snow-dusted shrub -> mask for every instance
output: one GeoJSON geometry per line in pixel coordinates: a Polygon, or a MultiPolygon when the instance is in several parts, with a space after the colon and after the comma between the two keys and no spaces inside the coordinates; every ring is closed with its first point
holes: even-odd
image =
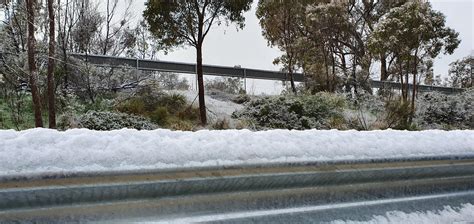
{"type": "Polygon", "coordinates": [[[160,87],[167,90],[188,90],[190,86],[187,79],[178,77],[178,74],[166,72],[161,72],[154,78],[160,83],[160,87]]]}
{"type": "Polygon", "coordinates": [[[448,95],[435,92],[426,93],[421,95],[417,101],[417,106],[415,120],[418,127],[425,129],[431,129],[435,128],[440,129],[474,129],[474,109],[473,105],[474,101],[474,87],[461,93],[453,95],[448,95]]]}
{"type": "Polygon", "coordinates": [[[291,95],[272,97],[266,97],[252,100],[247,104],[243,110],[234,113],[233,117],[249,121],[256,129],[298,129],[298,130],[315,128],[320,129],[338,128],[344,123],[343,112],[345,105],[345,98],[341,95],[326,93],[319,93],[314,95],[291,96],[291,95]]]}
{"type": "Polygon", "coordinates": [[[138,91],[134,96],[127,99],[122,102],[116,106],[117,110],[124,113],[132,114],[146,117],[151,115],[158,107],[164,107],[170,113],[177,113],[187,108],[186,99],[183,95],[175,93],[170,94],[162,91],[157,91],[147,87],[144,87],[138,91]]]}
{"type": "Polygon", "coordinates": [[[362,130],[370,130],[384,128],[386,127],[385,120],[386,116],[385,109],[385,104],[381,96],[373,95],[365,92],[357,95],[357,97],[350,100],[350,106],[344,112],[344,116],[348,123],[349,128],[353,129],[362,130]]]}
{"type": "Polygon", "coordinates": [[[149,118],[153,123],[157,124],[161,127],[173,129],[186,130],[192,129],[192,124],[199,120],[199,110],[190,106],[186,100],[185,96],[178,93],[171,93],[153,90],[148,88],[144,88],[137,92],[136,95],[125,100],[115,107],[119,111],[125,113],[149,118]]]}
{"type": "Polygon", "coordinates": [[[219,119],[216,121],[211,125],[212,129],[217,130],[222,130],[229,129],[230,127],[229,120],[225,119],[227,118],[221,118],[223,119],[219,119]]]}
{"type": "Polygon", "coordinates": [[[249,96],[246,94],[240,94],[238,95],[234,97],[233,97],[231,101],[238,104],[242,104],[250,101],[251,100],[250,96],[249,96]]]}
{"type": "Polygon", "coordinates": [[[221,101],[231,101],[235,95],[236,94],[233,94],[225,92],[218,90],[210,89],[212,90],[205,90],[207,91],[206,94],[212,98],[221,101]]]}
{"type": "Polygon", "coordinates": [[[231,94],[236,94],[242,91],[242,82],[240,78],[223,78],[221,77],[210,80],[206,81],[206,86],[205,84],[206,90],[210,91],[215,90],[231,94]]]}
{"type": "Polygon", "coordinates": [[[82,128],[86,128],[94,130],[112,130],[117,129],[128,128],[140,130],[150,130],[155,129],[158,127],[143,117],[135,116],[123,113],[105,112],[91,111],[79,117],[78,126],[82,128]]]}

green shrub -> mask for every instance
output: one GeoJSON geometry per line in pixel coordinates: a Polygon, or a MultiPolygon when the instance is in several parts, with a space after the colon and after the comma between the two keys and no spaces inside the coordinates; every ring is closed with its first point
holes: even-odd
{"type": "Polygon", "coordinates": [[[199,119],[199,110],[188,106],[184,95],[174,93],[170,94],[163,92],[156,92],[149,88],[144,88],[137,92],[136,96],[126,100],[117,106],[116,109],[121,112],[149,118],[154,123],[160,125],[158,126],[179,130],[191,130],[193,126],[192,124],[199,119]],[[176,126],[175,123],[179,123],[176,126]]]}
{"type": "Polygon", "coordinates": [[[158,100],[158,105],[162,106],[167,108],[170,113],[176,113],[182,111],[186,106],[186,100],[185,96],[178,94],[164,94],[166,95],[162,95],[158,100]]]}
{"type": "Polygon", "coordinates": [[[226,78],[221,77],[210,80],[207,80],[205,86],[206,90],[215,90],[231,94],[235,94],[239,93],[242,88],[242,80],[239,78],[226,78]]]}
{"type": "Polygon", "coordinates": [[[177,115],[178,118],[182,120],[197,121],[199,121],[200,117],[200,115],[199,108],[192,107],[188,107],[182,111],[180,111],[177,115]]]}
{"type": "Polygon", "coordinates": [[[219,119],[215,122],[212,125],[212,129],[219,130],[225,130],[230,128],[230,126],[229,121],[225,118],[221,119],[219,119]]]}
{"type": "Polygon", "coordinates": [[[396,100],[391,100],[386,102],[385,105],[386,114],[385,121],[387,123],[387,127],[390,128],[405,130],[410,130],[411,126],[409,122],[409,119],[411,115],[411,107],[409,102],[405,102],[400,100],[401,99],[394,99],[396,100]]]}
{"type": "Polygon", "coordinates": [[[147,112],[145,108],[145,103],[143,100],[139,99],[130,99],[130,100],[117,106],[117,110],[124,113],[139,115],[145,115],[147,112]]]}
{"type": "Polygon", "coordinates": [[[173,130],[190,131],[192,131],[194,127],[193,123],[187,120],[181,120],[174,118],[170,118],[169,122],[168,127],[169,128],[173,130]]]}
{"type": "Polygon", "coordinates": [[[362,130],[384,129],[388,128],[388,127],[385,121],[386,118],[385,103],[383,100],[382,96],[373,95],[366,92],[362,92],[357,94],[355,98],[351,98],[348,100],[349,106],[345,111],[346,126],[351,129],[362,130]]]}
{"type": "Polygon", "coordinates": [[[178,94],[169,94],[161,92],[156,93],[142,92],[137,96],[129,99],[116,106],[116,109],[121,112],[126,113],[144,116],[149,116],[154,113],[157,107],[162,107],[166,108],[169,113],[175,114],[186,109],[186,100],[185,96],[178,94]]]}
{"type": "Polygon", "coordinates": [[[239,104],[242,104],[250,101],[251,100],[250,96],[249,96],[246,94],[240,94],[236,96],[232,99],[232,102],[239,104]]]}
{"type": "Polygon", "coordinates": [[[112,99],[101,97],[96,97],[95,101],[90,103],[86,103],[85,106],[85,111],[109,111],[113,109],[114,100],[112,99]]]}
{"type": "Polygon", "coordinates": [[[345,98],[341,95],[325,93],[318,93],[315,95],[309,95],[293,96],[289,95],[283,96],[261,98],[250,101],[243,110],[234,113],[232,118],[237,118],[244,119],[255,125],[255,129],[270,129],[274,128],[281,129],[298,129],[298,130],[315,128],[320,129],[326,129],[339,127],[344,119],[343,114],[343,110],[345,106],[345,98]]]}
{"type": "Polygon", "coordinates": [[[91,111],[79,117],[78,122],[78,127],[91,129],[94,130],[112,130],[117,129],[128,128],[140,130],[150,130],[159,128],[143,117],[135,116],[123,113],[105,112],[91,111]]]}
{"type": "Polygon", "coordinates": [[[158,106],[152,113],[151,112],[149,118],[150,116],[151,121],[162,126],[166,125],[168,120],[169,114],[167,108],[162,106],[158,106]]]}

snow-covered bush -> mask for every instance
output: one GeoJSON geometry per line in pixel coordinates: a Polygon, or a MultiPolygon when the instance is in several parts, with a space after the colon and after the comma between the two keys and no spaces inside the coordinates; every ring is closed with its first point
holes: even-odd
{"type": "Polygon", "coordinates": [[[386,124],[385,120],[386,116],[385,109],[385,104],[381,96],[373,95],[365,92],[361,94],[358,94],[356,98],[354,98],[349,101],[350,105],[344,112],[345,119],[347,120],[349,128],[353,129],[362,130],[370,130],[377,129],[386,128],[386,124]]]}
{"type": "Polygon", "coordinates": [[[221,118],[223,119],[219,119],[216,121],[211,125],[212,129],[217,130],[225,130],[230,128],[229,120],[225,119],[227,118],[221,118]]]}
{"type": "Polygon", "coordinates": [[[199,113],[198,109],[191,107],[188,103],[185,96],[178,93],[159,91],[145,87],[135,93],[135,96],[128,98],[114,107],[119,111],[124,113],[131,114],[148,118],[154,123],[159,125],[160,127],[173,129],[184,128],[178,130],[188,130],[192,129],[193,124],[199,120],[199,113]]]}
{"type": "Polygon", "coordinates": [[[162,72],[155,76],[155,78],[160,84],[159,86],[164,89],[169,90],[187,90],[191,87],[190,86],[187,79],[178,77],[178,74],[166,72],[162,72]]]}
{"type": "Polygon", "coordinates": [[[298,130],[315,128],[320,129],[341,128],[344,123],[343,110],[345,106],[345,98],[341,95],[326,93],[319,93],[314,95],[291,96],[291,95],[272,97],[266,97],[253,100],[246,104],[244,109],[233,114],[233,118],[243,119],[249,121],[255,129],[270,129],[274,128],[283,129],[298,129],[298,130]]]}
{"type": "Polygon", "coordinates": [[[242,104],[250,101],[251,99],[249,95],[245,94],[240,94],[238,95],[234,97],[233,97],[231,101],[238,104],[242,104]]]}
{"type": "Polygon", "coordinates": [[[473,105],[474,101],[474,87],[461,93],[453,95],[447,95],[435,92],[426,93],[420,96],[417,102],[417,107],[415,119],[417,126],[423,129],[474,129],[474,109],[473,105]]]}
{"type": "Polygon", "coordinates": [[[135,116],[123,113],[105,112],[91,111],[79,117],[78,123],[78,127],[91,129],[94,130],[112,130],[117,129],[128,128],[140,130],[150,130],[158,128],[158,127],[143,117],[135,116]]]}
{"type": "Polygon", "coordinates": [[[240,78],[223,78],[219,77],[211,80],[206,81],[206,90],[211,91],[216,90],[214,91],[219,91],[231,94],[236,94],[242,91],[242,82],[240,78]]]}

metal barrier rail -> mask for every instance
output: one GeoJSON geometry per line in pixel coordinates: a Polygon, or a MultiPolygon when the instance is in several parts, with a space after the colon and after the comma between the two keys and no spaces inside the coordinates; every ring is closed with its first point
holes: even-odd
{"type": "MultiPolygon", "coordinates": [[[[83,60],[88,60],[91,64],[114,66],[127,66],[135,68],[139,70],[158,71],[182,73],[196,74],[196,64],[151,60],[146,60],[133,58],[119,57],[115,57],[96,55],[72,54],[70,55],[83,60]]],[[[203,65],[203,73],[206,75],[245,78],[271,80],[288,81],[289,79],[287,73],[276,71],[260,70],[256,69],[231,67],[210,65],[203,65]]],[[[456,88],[422,85],[417,85],[417,89],[422,92],[427,91],[437,91],[447,93],[455,93],[462,92],[463,88],[456,88]]],[[[384,87],[389,88],[401,89],[402,87],[401,83],[395,82],[370,80],[372,88],[380,88],[384,87]]],[[[305,79],[303,73],[294,73],[293,75],[295,82],[303,82],[305,79]]],[[[413,88],[413,84],[408,84],[409,89],[413,88]]]]}
{"type": "Polygon", "coordinates": [[[36,176],[8,176],[0,179],[0,220],[22,220],[26,217],[31,220],[40,220],[44,216],[57,218],[74,217],[79,219],[85,216],[100,219],[113,217],[146,216],[151,214],[167,216],[185,213],[201,213],[207,211],[225,212],[229,211],[256,210],[269,207],[276,208],[369,200],[439,193],[450,193],[474,190],[474,156],[450,157],[386,160],[351,161],[234,166],[226,167],[213,167],[144,171],[97,173],[55,174],[36,176]]]}
{"type": "MultiPolygon", "coordinates": [[[[74,53],[70,55],[81,60],[86,60],[92,64],[110,67],[129,67],[139,69],[137,70],[151,71],[174,72],[178,73],[195,74],[196,72],[196,64],[190,63],[173,62],[165,61],[139,59],[135,58],[119,57],[96,55],[88,55],[74,53]]],[[[230,77],[270,80],[288,81],[289,78],[286,72],[263,70],[247,68],[228,67],[224,66],[207,65],[203,65],[203,71],[204,75],[208,75],[230,77]]],[[[431,91],[437,91],[445,93],[458,93],[465,90],[461,88],[456,88],[435,86],[423,85],[416,85],[418,90],[422,92],[431,91]]],[[[384,81],[370,80],[372,88],[380,88],[384,87],[389,88],[401,89],[402,87],[401,83],[388,81],[384,81]]],[[[294,73],[293,75],[295,82],[303,82],[305,79],[303,73],[294,73]]],[[[409,89],[413,88],[413,84],[408,84],[409,89]]],[[[0,59],[4,56],[0,51],[0,59]]]]}

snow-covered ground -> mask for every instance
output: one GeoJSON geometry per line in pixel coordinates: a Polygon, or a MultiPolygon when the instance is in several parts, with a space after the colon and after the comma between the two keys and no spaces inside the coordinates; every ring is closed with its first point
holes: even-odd
{"type": "Polygon", "coordinates": [[[406,224],[453,224],[453,223],[464,224],[472,223],[474,219],[474,205],[470,204],[464,204],[458,211],[447,205],[443,210],[437,211],[417,212],[409,213],[405,213],[400,211],[396,211],[388,212],[382,216],[374,216],[372,220],[366,221],[358,221],[344,220],[346,221],[338,220],[331,223],[334,224],[397,224],[401,223],[406,224]]]}
{"type": "Polygon", "coordinates": [[[247,130],[236,130],[214,131],[204,130],[193,132],[172,131],[161,129],[150,131],[141,131],[126,129],[111,131],[95,131],[84,129],[73,129],[62,132],[54,130],[37,128],[23,131],[0,130],[0,175],[53,172],[153,169],[168,168],[277,162],[347,160],[452,155],[474,155],[474,130],[443,131],[435,130],[416,132],[388,130],[362,132],[358,131],[316,130],[299,131],[277,130],[254,132],[247,130]]]}
{"type": "MultiPolygon", "coordinates": [[[[205,99],[206,107],[208,111],[208,116],[210,121],[214,121],[218,119],[226,119],[230,121],[234,120],[230,117],[234,111],[243,109],[243,106],[227,100],[220,100],[210,97],[209,95],[205,95],[205,99]]],[[[174,90],[169,92],[177,93],[181,94],[185,96],[188,102],[193,102],[194,106],[198,107],[198,102],[197,95],[198,93],[194,91],[186,91],[174,90]]]]}

